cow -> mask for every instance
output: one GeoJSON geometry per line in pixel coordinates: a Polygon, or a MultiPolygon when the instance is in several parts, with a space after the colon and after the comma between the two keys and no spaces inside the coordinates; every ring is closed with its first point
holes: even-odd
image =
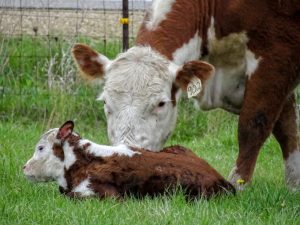
{"type": "Polygon", "coordinates": [[[239,115],[238,132],[239,153],[234,167],[229,177],[232,183],[240,189],[244,188],[251,180],[260,148],[272,132],[280,145],[285,163],[285,178],[287,185],[293,189],[298,189],[300,185],[300,155],[296,119],[296,103],[294,91],[300,80],[300,0],[161,0],[155,0],[146,15],[138,32],[135,45],[112,60],[82,44],[76,44],[71,52],[84,77],[93,81],[104,80],[104,87],[99,99],[103,101],[108,124],[108,136],[112,144],[124,143],[157,151],[166,141],[174,128],[177,110],[176,105],[181,91],[185,92],[197,102],[201,109],[206,110],[221,108],[239,115]]]}
{"type": "Polygon", "coordinates": [[[187,200],[191,200],[201,198],[208,199],[214,196],[231,193],[235,194],[235,188],[204,160],[195,155],[192,151],[181,146],[173,146],[165,148],[159,152],[154,152],[143,149],[133,148],[125,145],[111,146],[100,145],[87,139],[81,138],[78,133],[73,132],[74,126],[74,121],[67,121],[59,128],[55,128],[51,129],[42,135],[37,145],[33,157],[23,166],[23,171],[28,179],[41,182],[54,180],[58,183],[60,192],[65,195],[71,198],[79,198],[95,196],[101,198],[109,197],[121,199],[128,195],[139,197],[150,196],[155,196],[173,191],[181,187],[187,200]]]}

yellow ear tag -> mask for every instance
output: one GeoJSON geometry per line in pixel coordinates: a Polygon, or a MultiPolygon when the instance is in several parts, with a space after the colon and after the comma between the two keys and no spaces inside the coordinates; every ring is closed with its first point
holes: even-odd
{"type": "Polygon", "coordinates": [[[200,79],[196,77],[193,77],[189,84],[188,84],[187,88],[187,92],[188,98],[191,98],[196,96],[201,92],[202,88],[202,84],[200,79]]]}
{"type": "Polygon", "coordinates": [[[239,183],[240,185],[245,184],[245,180],[241,179],[239,179],[236,181],[238,185],[239,183]]]}

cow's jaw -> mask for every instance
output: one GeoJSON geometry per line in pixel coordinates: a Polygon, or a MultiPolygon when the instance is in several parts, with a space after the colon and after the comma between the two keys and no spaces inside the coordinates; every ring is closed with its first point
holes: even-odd
{"type": "Polygon", "coordinates": [[[57,179],[63,171],[63,163],[57,158],[53,156],[51,156],[47,159],[41,160],[37,160],[33,158],[28,161],[24,167],[23,171],[25,176],[30,180],[36,182],[40,182],[53,181],[57,179]]]}

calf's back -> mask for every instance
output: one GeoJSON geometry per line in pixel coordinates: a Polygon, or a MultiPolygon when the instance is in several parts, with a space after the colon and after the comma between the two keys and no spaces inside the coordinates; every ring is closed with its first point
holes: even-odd
{"type": "Polygon", "coordinates": [[[76,164],[77,171],[72,175],[78,182],[73,185],[78,185],[79,181],[89,178],[90,184],[90,188],[96,193],[101,196],[111,195],[112,192],[116,196],[123,196],[127,194],[131,194],[139,197],[147,195],[152,196],[163,193],[167,190],[173,190],[178,186],[182,187],[187,197],[201,197],[208,198],[214,195],[223,194],[228,192],[235,193],[233,186],[228,182],[214,169],[205,161],[197,156],[189,150],[179,146],[174,146],[166,148],[161,152],[157,153],[144,150],[134,149],[142,154],[136,154],[132,157],[120,156],[115,155],[111,157],[104,158],[86,157],[82,158],[79,168],[76,164]]]}

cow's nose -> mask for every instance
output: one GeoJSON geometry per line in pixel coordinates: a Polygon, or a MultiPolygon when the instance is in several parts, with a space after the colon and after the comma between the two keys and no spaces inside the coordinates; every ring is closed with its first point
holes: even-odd
{"type": "Polygon", "coordinates": [[[140,136],[139,141],[143,143],[147,142],[148,140],[146,136],[140,136]]]}

